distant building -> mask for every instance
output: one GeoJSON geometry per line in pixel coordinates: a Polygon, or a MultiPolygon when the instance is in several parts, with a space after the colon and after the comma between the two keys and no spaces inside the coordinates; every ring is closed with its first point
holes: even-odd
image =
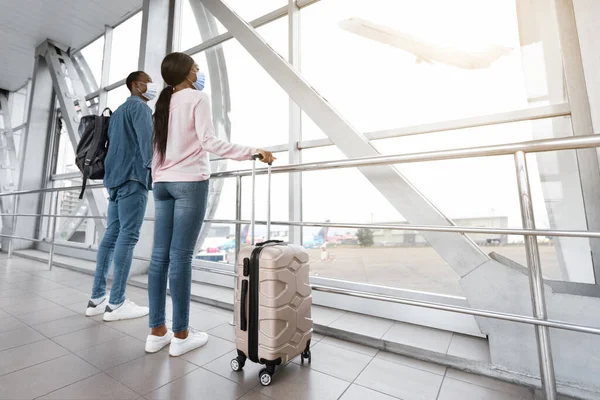
{"type": "Polygon", "coordinates": [[[229,237],[231,234],[231,227],[227,225],[212,225],[207,236],[210,237],[229,237]]]}
{"type": "MultiPolygon", "coordinates": [[[[404,231],[398,230],[377,229],[372,231],[375,245],[380,246],[422,246],[428,243],[417,231],[408,230],[404,231]]],[[[508,217],[482,217],[480,218],[466,218],[452,220],[456,226],[488,228],[508,228],[508,217]]],[[[502,245],[508,243],[508,235],[485,234],[466,234],[479,245],[502,245]]],[[[391,223],[401,225],[409,224],[406,222],[391,223]]]]}

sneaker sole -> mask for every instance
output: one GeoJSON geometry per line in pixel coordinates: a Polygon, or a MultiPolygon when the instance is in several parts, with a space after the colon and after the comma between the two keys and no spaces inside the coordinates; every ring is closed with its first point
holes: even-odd
{"type": "Polygon", "coordinates": [[[100,311],[95,308],[87,308],[85,314],[88,317],[92,317],[104,314],[104,311],[100,311]]]}
{"type": "Polygon", "coordinates": [[[146,343],[145,352],[148,353],[152,353],[150,354],[156,353],[160,351],[170,344],[170,339],[169,341],[160,346],[153,343],[154,346],[150,346],[147,344],[146,343]]]}
{"type": "Polygon", "coordinates": [[[200,344],[194,347],[184,351],[175,353],[171,351],[173,350],[171,348],[169,351],[169,355],[173,357],[178,357],[192,351],[204,346],[205,345],[207,344],[208,340],[207,338],[207,340],[200,344]]]}
{"type": "Polygon", "coordinates": [[[136,316],[115,316],[111,314],[113,313],[104,313],[103,321],[108,322],[113,322],[125,320],[135,319],[142,318],[148,315],[150,313],[149,312],[142,315],[136,316]]]}
{"type": "Polygon", "coordinates": [[[160,351],[170,344],[173,337],[172,335],[171,335],[168,340],[163,343],[165,344],[159,345],[158,346],[157,342],[152,342],[150,345],[147,341],[145,348],[145,352],[150,353],[156,353],[160,351]]]}

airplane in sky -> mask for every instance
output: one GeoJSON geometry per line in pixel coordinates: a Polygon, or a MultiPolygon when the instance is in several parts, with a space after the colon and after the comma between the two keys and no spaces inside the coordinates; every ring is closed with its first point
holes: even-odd
{"type": "Polygon", "coordinates": [[[501,57],[512,51],[513,49],[498,45],[489,45],[485,50],[472,52],[441,46],[426,42],[407,33],[403,32],[360,18],[353,17],[340,22],[340,27],[345,30],[354,34],[397,48],[415,55],[417,63],[427,62],[428,63],[441,63],[465,69],[479,69],[488,68],[501,57]]]}

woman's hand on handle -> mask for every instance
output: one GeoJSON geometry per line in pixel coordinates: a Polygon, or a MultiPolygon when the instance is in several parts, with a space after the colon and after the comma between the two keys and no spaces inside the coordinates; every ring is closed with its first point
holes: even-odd
{"type": "Polygon", "coordinates": [[[262,162],[268,164],[272,164],[276,159],[276,157],[274,157],[273,153],[269,151],[261,149],[257,149],[255,152],[261,156],[257,158],[262,162]]]}

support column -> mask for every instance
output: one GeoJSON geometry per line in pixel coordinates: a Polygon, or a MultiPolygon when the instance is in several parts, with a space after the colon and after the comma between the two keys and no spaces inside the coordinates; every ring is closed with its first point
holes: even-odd
{"type": "Polygon", "coordinates": [[[107,104],[108,91],[104,90],[109,84],[110,71],[112,48],[113,28],[109,26],[105,26],[105,38],[103,52],[102,70],[100,83],[99,88],[100,89],[98,103],[98,112],[100,113],[106,108],[107,104]]]}
{"type": "MultiPolygon", "coordinates": [[[[574,136],[590,135],[594,133],[591,111],[583,66],[581,49],[573,4],[573,0],[554,0],[558,22],[559,35],[563,60],[566,87],[572,114],[571,119],[574,136]]],[[[588,230],[595,231],[600,231],[600,167],[596,148],[577,150],[580,181],[583,194],[584,208],[588,230]]],[[[595,282],[600,284],[600,239],[589,239],[595,282]]]]}
{"type": "MultiPolygon", "coordinates": [[[[138,68],[148,73],[154,82],[162,84],[161,69],[161,63],[165,56],[172,51],[173,35],[173,26],[175,6],[175,0],[144,0],[143,5],[142,27],[138,68]]],[[[141,228],[139,241],[134,251],[135,256],[150,258],[153,244],[154,222],[145,221],[141,228]]],[[[148,198],[145,217],[150,218],[155,218],[155,207],[152,192],[150,192],[148,198]]],[[[132,274],[138,274],[147,271],[149,264],[135,259],[132,268],[132,274]]],[[[153,109],[156,100],[147,103],[153,109]]]]}
{"type": "MultiPolygon", "coordinates": [[[[567,96],[566,89],[567,72],[563,67],[569,57],[560,46],[560,37],[566,33],[559,34],[558,20],[554,0],[518,1],[519,34],[522,50],[527,92],[530,104],[535,105],[540,101],[554,103],[564,102],[567,96]],[[539,78],[539,70],[545,71],[545,81],[539,78]],[[533,71],[536,75],[528,75],[527,71],[533,71]],[[534,25],[531,21],[538,21],[534,25]]],[[[589,222],[596,219],[593,214],[597,211],[587,209],[586,204],[598,202],[591,193],[594,189],[593,173],[599,178],[597,161],[590,158],[590,150],[542,153],[535,155],[538,165],[545,201],[550,223],[553,228],[577,230],[592,228],[589,222]],[[583,165],[591,169],[582,175],[583,165]]],[[[595,282],[592,258],[593,250],[588,240],[571,238],[554,238],[554,244],[564,280],[589,283],[595,282]]],[[[556,118],[552,120],[538,120],[533,125],[533,139],[540,139],[564,136],[572,127],[574,134],[589,134],[583,129],[586,111],[579,105],[570,101],[572,113],[571,121],[565,118],[556,118]]],[[[591,154],[595,155],[594,149],[591,154]]]]}
{"type": "MultiPolygon", "coordinates": [[[[3,129],[0,135],[0,187],[2,192],[8,192],[15,191],[18,183],[17,158],[16,148],[12,128],[12,116],[10,104],[7,91],[0,91],[0,110],[3,120],[3,129]]],[[[15,199],[12,197],[2,197],[0,200],[1,210],[3,214],[12,214],[15,199]]],[[[12,234],[13,230],[13,217],[2,215],[2,234],[12,234]]]]}
{"type": "MultiPolygon", "coordinates": [[[[165,56],[172,51],[173,35],[173,26],[175,7],[175,0],[144,0],[143,5],[142,28],[140,44],[139,63],[139,69],[144,71],[150,75],[155,82],[162,82],[161,73],[161,63],[165,56]]],[[[148,103],[152,108],[155,102],[148,103]]]]}
{"type": "MultiPolygon", "coordinates": [[[[329,103],[310,86],[290,64],[276,53],[247,22],[243,20],[227,5],[220,0],[192,0],[192,2],[199,1],[220,21],[239,42],[305,112],[331,139],[346,156],[352,158],[376,156],[380,153],[372,146],[367,138],[353,127],[337,113],[329,103]]],[[[359,167],[361,172],[407,220],[414,224],[435,225],[452,225],[451,221],[446,217],[392,166],[359,167]]],[[[430,244],[461,278],[490,259],[467,236],[459,234],[423,233],[430,244]]]]}
{"type": "MultiPolygon", "coordinates": [[[[31,91],[29,98],[29,110],[26,129],[21,139],[21,146],[23,150],[21,154],[18,184],[18,190],[31,190],[41,188],[45,182],[47,158],[48,156],[49,134],[54,115],[55,97],[48,64],[43,56],[36,55],[36,59],[31,91]]],[[[28,195],[19,197],[17,213],[39,213],[41,209],[41,195],[28,195]]],[[[24,237],[35,237],[40,218],[20,218],[13,234],[24,237]]],[[[32,242],[16,240],[13,243],[15,250],[34,247],[32,242]]],[[[8,248],[8,239],[2,239],[2,248],[8,248]]]]}
{"type": "MultiPolygon", "coordinates": [[[[301,53],[300,10],[297,5],[296,0],[288,0],[288,34],[289,62],[294,69],[300,72],[301,68],[301,53]]],[[[301,152],[298,148],[298,144],[302,139],[302,110],[290,97],[289,104],[289,144],[288,151],[290,164],[302,163],[301,152]]],[[[302,173],[291,173],[289,176],[289,221],[302,221],[302,173]]],[[[289,227],[289,242],[299,245],[303,244],[302,233],[302,227],[289,227]]],[[[327,239],[325,236],[325,243],[327,239]]]]}
{"type": "MultiPolygon", "coordinates": [[[[231,141],[231,122],[229,118],[231,106],[227,66],[222,46],[217,46],[205,51],[208,70],[207,77],[210,84],[211,92],[212,118],[216,136],[224,140],[231,141]]],[[[190,2],[200,33],[203,42],[218,36],[219,32],[216,19],[198,2],[190,2]]],[[[206,214],[204,219],[213,219],[217,211],[222,190],[225,182],[222,178],[218,180],[211,180],[206,214]]],[[[200,249],[211,228],[211,223],[204,223],[197,242],[196,250],[200,249]]],[[[211,163],[212,172],[227,171],[228,160],[222,159],[211,163]]]]}
{"type": "Polygon", "coordinates": [[[573,0],[573,5],[575,13],[575,18],[580,47],[581,55],[587,88],[594,130],[596,134],[600,133],[600,75],[598,72],[600,69],[600,57],[598,57],[598,37],[600,37],[600,25],[597,18],[600,14],[600,3],[596,0],[573,0]]]}

